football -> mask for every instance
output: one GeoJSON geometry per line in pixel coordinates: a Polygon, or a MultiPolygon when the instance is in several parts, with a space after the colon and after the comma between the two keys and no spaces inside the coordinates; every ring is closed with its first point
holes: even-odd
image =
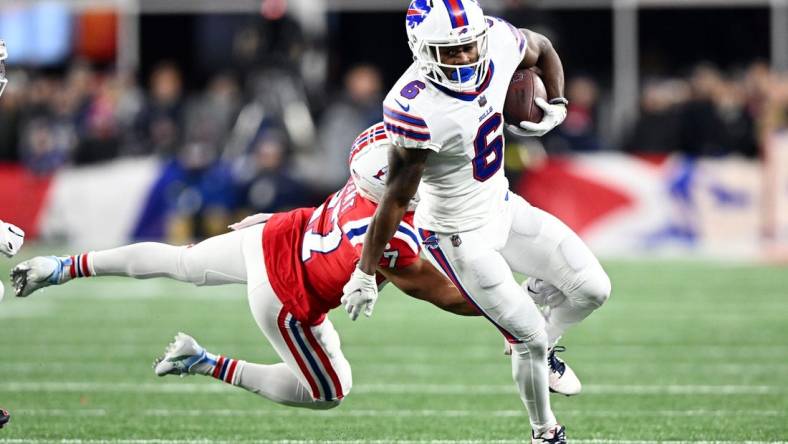
{"type": "Polygon", "coordinates": [[[505,121],[510,124],[517,125],[522,121],[527,121],[537,123],[541,121],[543,117],[543,110],[536,105],[534,99],[538,97],[547,100],[546,90],[543,82],[536,72],[531,69],[522,69],[516,71],[512,77],[507,93],[503,111],[505,121]]]}

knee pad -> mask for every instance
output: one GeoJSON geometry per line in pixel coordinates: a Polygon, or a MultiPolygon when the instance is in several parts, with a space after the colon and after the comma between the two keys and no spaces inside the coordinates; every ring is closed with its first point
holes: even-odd
{"type": "Polygon", "coordinates": [[[206,283],[206,272],[193,264],[196,260],[196,256],[197,254],[192,245],[179,247],[177,269],[183,275],[186,281],[191,283],[196,286],[204,286],[206,283]]]}
{"type": "MultiPolygon", "coordinates": [[[[508,333],[524,343],[538,343],[540,339],[539,336],[545,334],[545,320],[540,310],[529,300],[523,294],[523,299],[517,306],[512,307],[496,320],[508,333]]],[[[546,334],[544,339],[546,342],[546,334]]]]}
{"type": "Polygon", "coordinates": [[[610,296],[611,290],[611,283],[609,277],[601,268],[591,274],[583,283],[570,297],[575,304],[597,308],[604,304],[610,296]]]}
{"type": "Polygon", "coordinates": [[[528,337],[521,340],[523,342],[512,344],[513,355],[516,355],[520,357],[525,357],[529,355],[531,359],[546,359],[548,346],[548,337],[544,329],[542,329],[535,332],[528,337]]]}
{"type": "Polygon", "coordinates": [[[559,250],[567,265],[576,272],[580,271],[587,267],[594,259],[593,255],[587,247],[577,235],[570,235],[559,243],[559,250]]]}

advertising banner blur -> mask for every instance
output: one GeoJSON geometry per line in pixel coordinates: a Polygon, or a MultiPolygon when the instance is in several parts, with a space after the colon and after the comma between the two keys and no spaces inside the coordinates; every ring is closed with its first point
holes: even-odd
{"type": "MultiPolygon", "coordinates": [[[[527,172],[512,188],[533,204],[559,217],[583,237],[594,251],[603,257],[691,256],[739,259],[758,259],[768,254],[768,226],[784,244],[788,244],[788,136],[784,136],[774,154],[781,160],[766,166],[760,162],[736,157],[697,160],[678,156],[644,158],[618,153],[604,153],[552,158],[542,167],[527,172]],[[767,187],[765,177],[772,177],[773,187],[767,187]]],[[[152,158],[116,161],[91,167],[64,169],[47,180],[37,180],[34,192],[0,212],[0,218],[19,222],[30,233],[45,241],[64,241],[85,249],[118,245],[138,239],[161,239],[166,235],[160,226],[174,206],[161,203],[174,180],[172,167],[152,158]],[[22,203],[29,209],[19,213],[22,203]],[[25,215],[23,221],[16,214],[25,215]]],[[[0,184],[31,179],[16,169],[0,169],[0,184]]]]}
{"type": "Polygon", "coordinates": [[[788,252],[788,131],[783,131],[773,135],[767,145],[767,181],[766,190],[768,206],[767,211],[767,234],[773,239],[776,251],[788,252]]]}
{"type": "Polygon", "coordinates": [[[695,160],[678,156],[655,158],[641,158],[623,154],[612,153],[575,156],[564,159],[551,159],[544,167],[530,173],[518,184],[517,190],[534,205],[555,214],[580,234],[594,251],[603,256],[672,256],[689,254],[707,257],[752,258],[761,255],[761,238],[763,226],[762,197],[763,193],[762,167],[759,162],[734,157],[730,158],[695,160]]]}

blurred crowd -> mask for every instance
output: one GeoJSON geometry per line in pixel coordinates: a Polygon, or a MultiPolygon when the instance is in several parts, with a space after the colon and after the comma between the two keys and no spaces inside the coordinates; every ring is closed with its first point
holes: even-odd
{"type": "Polygon", "coordinates": [[[358,133],[381,118],[382,81],[379,72],[370,65],[358,65],[347,72],[344,88],[332,95],[319,112],[314,114],[302,82],[290,72],[266,70],[242,80],[229,73],[217,74],[199,91],[185,91],[183,72],[173,63],[165,62],[156,66],[141,84],[132,73],[96,69],[85,63],[75,63],[62,75],[17,71],[10,73],[11,83],[0,101],[0,162],[19,162],[35,175],[46,176],[67,165],[92,165],[112,159],[131,156],[157,156],[163,160],[163,175],[157,185],[165,199],[166,212],[174,215],[172,229],[185,237],[210,235],[223,230],[229,220],[254,212],[273,212],[317,203],[347,180],[347,151],[358,133]]]}
{"type": "MultiPolygon", "coordinates": [[[[77,61],[62,74],[17,71],[10,74],[11,83],[0,103],[0,161],[20,162],[35,175],[49,175],[66,165],[89,165],[126,156],[159,156],[165,165],[161,187],[168,212],[179,216],[174,225],[185,237],[210,235],[222,230],[227,221],[252,212],[272,212],[316,203],[345,182],[347,175],[346,152],[360,130],[381,119],[381,101],[385,87],[381,74],[373,65],[358,64],[345,74],[343,87],[315,102],[299,77],[291,71],[266,70],[241,79],[230,73],[218,73],[197,91],[185,91],[183,70],[168,61],[157,65],[145,80],[132,73],[98,68],[77,61]]],[[[764,135],[776,129],[788,127],[788,76],[775,74],[764,63],[755,63],[740,72],[722,72],[710,65],[698,65],[688,77],[646,79],[643,84],[639,116],[622,135],[609,134],[607,119],[610,114],[609,96],[592,77],[579,76],[568,79],[566,93],[570,103],[566,122],[542,141],[548,153],[583,152],[618,149],[633,153],[680,153],[703,156],[740,155],[757,158],[764,135]]]]}
{"type": "Polygon", "coordinates": [[[600,91],[598,84],[592,78],[580,76],[568,80],[566,90],[570,105],[567,119],[557,130],[544,139],[547,152],[581,152],[616,149],[631,153],[650,154],[682,153],[688,156],[714,156],[737,155],[753,158],[759,157],[766,136],[776,130],[788,128],[788,75],[775,73],[764,63],[757,62],[740,71],[724,72],[709,64],[698,64],[687,77],[665,77],[644,79],[641,90],[639,115],[631,121],[623,134],[609,133],[610,98],[600,91]]]}

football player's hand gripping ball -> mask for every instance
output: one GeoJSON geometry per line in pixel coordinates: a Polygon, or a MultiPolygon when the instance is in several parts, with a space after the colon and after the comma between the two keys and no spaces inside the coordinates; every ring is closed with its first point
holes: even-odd
{"type": "Polygon", "coordinates": [[[343,288],[343,295],[340,300],[352,320],[356,320],[362,311],[367,317],[371,317],[378,295],[378,289],[375,275],[368,275],[357,267],[351,275],[350,279],[343,288]]]}
{"type": "Polygon", "coordinates": [[[19,228],[12,224],[0,221],[0,252],[9,258],[15,255],[23,245],[25,233],[19,228]]]}
{"type": "Polygon", "coordinates": [[[507,125],[508,129],[514,134],[525,137],[541,137],[563,122],[567,115],[567,108],[565,103],[559,103],[553,104],[549,103],[543,99],[537,97],[534,101],[544,112],[544,116],[541,122],[535,123],[524,121],[520,122],[519,126],[513,125],[507,125]]]}

